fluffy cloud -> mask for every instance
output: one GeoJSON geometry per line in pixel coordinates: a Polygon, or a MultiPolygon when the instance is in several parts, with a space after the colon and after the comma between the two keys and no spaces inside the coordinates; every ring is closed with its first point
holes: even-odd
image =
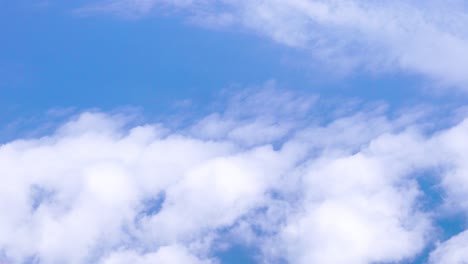
{"type": "Polygon", "coordinates": [[[166,263],[176,263],[199,264],[204,264],[213,263],[210,261],[201,261],[195,257],[186,252],[186,250],[177,246],[172,246],[168,247],[161,247],[156,253],[140,254],[135,252],[129,251],[114,252],[109,256],[105,257],[105,259],[100,263],[105,264],[116,264],[139,263],[143,264],[166,263]]]}
{"type": "Polygon", "coordinates": [[[236,0],[188,0],[184,1],[154,0],[110,0],[81,10],[82,12],[97,11],[111,12],[134,16],[142,16],[154,10],[178,11],[190,17],[192,21],[209,26],[222,27],[233,25],[239,25],[252,30],[283,44],[305,50],[334,69],[345,71],[358,68],[377,72],[395,70],[424,75],[446,86],[468,87],[468,78],[466,74],[468,63],[464,58],[468,57],[468,32],[465,26],[468,22],[466,2],[456,0],[444,1],[438,0],[422,1],[395,1],[387,2],[363,0],[348,0],[344,1],[326,0],[292,0],[288,1],[236,0]]]}
{"type": "MultiPolygon", "coordinates": [[[[425,129],[424,118],[416,118],[410,113],[390,119],[381,106],[324,113],[322,101],[315,97],[268,89],[259,92],[241,94],[228,101],[226,108],[179,129],[170,129],[164,124],[129,125],[127,116],[94,112],[86,112],[66,122],[50,135],[34,139],[12,141],[0,146],[0,209],[4,213],[0,220],[0,261],[16,263],[27,262],[54,263],[218,263],[217,252],[236,243],[256,249],[258,259],[268,262],[309,263],[361,263],[392,262],[412,259],[437,240],[434,209],[448,205],[454,210],[468,212],[468,207],[462,202],[467,193],[466,169],[468,121],[463,121],[450,128],[430,132],[425,129]],[[442,203],[424,207],[427,196],[420,183],[425,171],[435,171],[446,196],[442,203]]],[[[464,238],[462,234],[441,244],[431,255],[431,261],[442,264],[449,257],[463,259],[464,238]]]]}
{"type": "Polygon", "coordinates": [[[434,252],[431,253],[430,258],[430,263],[446,263],[451,264],[462,263],[466,263],[468,260],[468,231],[464,231],[464,232],[458,235],[439,245],[434,252]]]}

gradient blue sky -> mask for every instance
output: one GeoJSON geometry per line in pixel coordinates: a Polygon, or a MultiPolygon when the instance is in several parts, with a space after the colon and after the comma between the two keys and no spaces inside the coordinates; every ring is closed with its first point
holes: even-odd
{"type": "MultiPolygon", "coordinates": [[[[463,28],[465,4],[460,1],[397,1],[393,4],[354,0],[341,3],[334,1],[294,0],[290,3],[253,1],[130,1],[126,0],[92,1],[17,0],[0,2],[0,144],[0,173],[5,185],[26,174],[9,168],[6,164],[23,164],[27,158],[2,163],[2,157],[10,157],[9,146],[20,156],[24,148],[39,149],[39,145],[54,148],[61,142],[74,142],[77,131],[106,132],[93,143],[115,148],[105,142],[127,137],[133,127],[143,125],[168,128],[160,133],[169,139],[179,136],[218,146],[198,147],[185,143],[165,146],[183,160],[185,148],[194,149],[192,168],[221,159],[256,158],[257,148],[271,145],[279,156],[288,145],[302,140],[308,154],[286,155],[279,160],[292,160],[284,175],[294,175],[310,170],[309,175],[320,172],[331,180],[327,183],[301,176],[300,180],[267,180],[253,199],[219,206],[220,211],[246,204],[235,216],[217,215],[228,220],[176,235],[175,243],[150,241],[128,231],[137,242],[124,241],[121,235],[101,248],[88,245],[89,251],[87,256],[59,254],[60,248],[28,246],[0,241],[0,260],[36,263],[55,263],[65,258],[74,259],[73,263],[125,263],[125,258],[111,250],[134,250],[141,255],[126,258],[141,263],[151,263],[149,252],[161,253],[164,247],[194,256],[204,263],[282,263],[343,262],[326,254],[347,244],[336,233],[349,227],[339,225],[325,232],[309,219],[321,219],[322,211],[313,211],[328,205],[327,201],[338,201],[339,214],[351,210],[352,221],[376,221],[376,240],[390,240],[380,228],[394,228],[400,238],[415,245],[402,249],[389,242],[368,250],[343,253],[353,263],[464,263],[468,257],[461,252],[468,247],[465,233],[467,206],[459,200],[467,193],[468,176],[464,158],[468,156],[465,146],[468,136],[463,129],[468,98],[468,31],[463,28]],[[334,164],[346,159],[358,159],[361,152],[391,168],[406,167],[394,171],[400,180],[393,182],[380,175],[394,197],[401,205],[382,219],[377,210],[362,213],[358,206],[343,204],[336,192],[324,193],[321,205],[308,206],[316,202],[298,182],[305,182],[318,189],[336,185],[334,164]],[[322,248],[313,241],[287,232],[303,228],[306,236],[322,236],[329,247],[322,248]],[[274,211],[280,203],[290,204],[282,209],[285,213],[276,215],[280,224],[266,221],[269,216],[258,211],[274,211]],[[439,144],[442,151],[423,158],[425,151],[438,149],[439,144]],[[238,229],[243,223],[251,227],[252,233],[238,229]],[[405,221],[394,227],[391,216],[405,221]],[[296,200],[306,209],[302,213],[294,205],[296,200]],[[228,23],[218,18],[219,13],[229,18],[228,23]],[[305,197],[298,198],[290,193],[296,191],[305,197]],[[330,9],[321,13],[316,11],[325,6],[330,9]],[[287,186],[278,191],[275,184],[287,186]]],[[[176,215],[186,205],[179,192],[193,192],[189,179],[180,181],[134,199],[156,203],[158,212],[144,213],[153,225],[169,225],[160,215],[176,215]],[[162,193],[165,198],[154,200],[148,198],[162,193]]],[[[29,197],[31,186],[38,186],[39,196],[33,203],[47,208],[67,204],[59,198],[47,198],[68,188],[35,178],[24,182],[25,197],[29,197]]],[[[276,171],[275,166],[261,165],[272,156],[259,150],[258,172],[276,171]]],[[[65,177],[66,172],[89,171],[85,162],[51,174],[65,177]]],[[[339,192],[372,200],[363,186],[339,192]]],[[[129,182],[139,185],[137,174],[152,168],[129,169],[129,182]]],[[[44,243],[47,239],[37,235],[46,229],[35,222],[28,230],[44,243]]],[[[11,226],[0,221],[0,233],[11,226]]],[[[183,161],[167,159],[164,164],[177,164],[183,161]]],[[[158,237],[159,227],[147,227],[158,237]]],[[[105,156],[103,163],[120,159],[105,156]]],[[[369,207],[386,208],[387,202],[369,207]]],[[[51,158],[43,164],[62,162],[51,158]]],[[[0,193],[7,202],[8,193],[0,193]]],[[[5,202],[4,209],[15,203],[5,202]]],[[[139,219],[141,211],[132,215],[139,219]]]]}
{"type": "Polygon", "coordinates": [[[466,96],[458,93],[454,96],[450,93],[434,94],[427,80],[416,74],[398,70],[381,73],[370,73],[357,70],[351,73],[337,73],[321,69],[320,64],[303,52],[286,47],[265,37],[246,30],[212,30],[191,24],[182,16],[159,15],[155,14],[137,18],[120,17],[110,14],[76,14],[76,9],[85,5],[81,0],[68,3],[54,1],[16,1],[2,3],[1,32],[2,37],[0,59],[2,113],[0,119],[3,125],[21,118],[30,117],[51,109],[72,107],[79,110],[97,108],[107,111],[124,106],[142,107],[149,115],[164,113],[179,101],[190,100],[196,103],[205,104],[223,89],[240,89],[250,85],[258,85],[273,79],[284,87],[329,96],[353,97],[368,101],[382,100],[395,107],[417,103],[463,103],[466,96]]]}

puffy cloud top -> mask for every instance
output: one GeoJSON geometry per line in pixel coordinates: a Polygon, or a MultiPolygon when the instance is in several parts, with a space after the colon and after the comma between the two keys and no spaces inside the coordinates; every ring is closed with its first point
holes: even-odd
{"type": "MultiPolygon", "coordinates": [[[[298,96],[293,93],[267,90],[256,94],[242,94],[231,101],[227,109],[201,119],[184,128],[171,130],[163,124],[147,124],[129,127],[124,116],[93,112],[86,112],[68,121],[50,135],[38,138],[8,142],[0,147],[0,208],[4,213],[0,220],[0,260],[7,263],[35,262],[54,263],[218,263],[218,253],[236,244],[256,249],[258,261],[272,263],[283,261],[290,263],[360,263],[393,262],[413,259],[440,239],[437,232],[438,209],[466,212],[468,208],[464,200],[467,193],[468,121],[462,121],[450,128],[429,133],[424,126],[424,117],[415,117],[410,113],[392,118],[380,107],[344,111],[327,121],[320,120],[320,100],[298,96]],[[432,174],[445,197],[442,201],[425,206],[430,197],[422,182],[432,174]]],[[[464,232],[444,242],[438,243],[430,258],[433,263],[459,263],[466,261],[464,232]]]]}

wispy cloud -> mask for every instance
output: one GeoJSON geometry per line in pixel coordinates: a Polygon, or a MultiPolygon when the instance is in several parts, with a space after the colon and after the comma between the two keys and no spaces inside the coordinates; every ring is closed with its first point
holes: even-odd
{"type": "Polygon", "coordinates": [[[399,71],[426,76],[440,85],[468,89],[467,61],[468,53],[468,31],[465,26],[468,22],[467,7],[464,2],[455,0],[447,1],[434,0],[428,1],[399,1],[385,2],[362,0],[335,1],[331,0],[254,1],[206,0],[169,1],[163,0],[111,0],[83,10],[108,12],[136,16],[142,16],[158,10],[181,10],[192,21],[210,26],[223,27],[231,25],[242,26],[285,45],[304,50],[335,70],[346,71],[360,69],[374,72],[399,71]]]}

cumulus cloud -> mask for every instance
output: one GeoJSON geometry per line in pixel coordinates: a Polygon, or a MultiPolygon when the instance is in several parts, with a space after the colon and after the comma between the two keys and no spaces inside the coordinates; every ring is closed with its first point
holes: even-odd
{"type": "Polygon", "coordinates": [[[468,231],[465,231],[460,234],[439,245],[434,252],[431,253],[430,258],[430,263],[447,263],[447,264],[466,263],[468,260],[468,231]]]}
{"type": "MultiPolygon", "coordinates": [[[[269,88],[268,92],[243,93],[234,97],[225,109],[201,119],[184,128],[172,130],[161,124],[127,125],[129,118],[124,115],[86,112],[60,126],[53,134],[39,138],[15,140],[0,146],[0,209],[5,213],[0,220],[0,260],[9,263],[28,262],[53,263],[218,263],[216,252],[234,243],[257,248],[259,260],[270,262],[285,261],[292,263],[361,263],[390,262],[413,259],[438,238],[435,232],[434,212],[422,206],[427,196],[419,184],[420,172],[434,168],[444,168],[438,177],[446,195],[445,204],[457,204],[453,210],[468,210],[462,199],[467,195],[466,167],[468,120],[448,129],[429,134],[413,119],[402,116],[390,119],[380,106],[347,111],[327,121],[312,117],[320,114],[321,101],[314,96],[307,97],[269,88]],[[233,131],[240,131],[241,138],[233,135],[233,131]]],[[[430,256],[433,263],[446,263],[447,257],[463,259],[464,238],[462,234],[441,244],[430,256]]]]}
{"type": "Polygon", "coordinates": [[[128,251],[114,252],[109,256],[105,257],[105,259],[100,263],[105,264],[119,264],[136,263],[143,264],[166,263],[176,263],[199,264],[207,264],[212,262],[208,260],[202,261],[186,252],[186,249],[176,246],[168,246],[162,247],[155,253],[140,254],[132,251],[128,251]]]}
{"type": "Polygon", "coordinates": [[[320,0],[263,1],[259,0],[187,0],[183,1],[155,0],[109,0],[81,10],[82,12],[97,11],[111,12],[132,16],[142,16],[154,11],[180,11],[192,21],[208,26],[221,27],[239,25],[268,37],[279,43],[306,51],[334,70],[349,71],[357,68],[374,72],[391,71],[399,71],[426,76],[433,80],[440,82],[443,86],[454,86],[465,89],[468,87],[468,78],[466,73],[468,52],[468,32],[465,26],[468,22],[466,2],[457,0],[443,1],[439,0],[421,1],[390,1],[348,0],[344,1],[320,0]]]}
{"type": "MultiPolygon", "coordinates": [[[[217,253],[235,244],[254,247],[258,261],[298,263],[361,263],[392,262],[412,259],[437,240],[434,209],[447,205],[465,213],[468,209],[463,200],[468,191],[466,173],[468,121],[434,132],[426,131],[420,119],[408,118],[412,114],[390,118],[381,106],[348,109],[330,119],[324,119],[321,99],[269,88],[255,93],[242,93],[230,99],[224,109],[182,128],[171,129],[164,124],[129,125],[127,116],[94,112],[85,112],[61,125],[55,132],[41,138],[19,139],[3,144],[0,148],[0,209],[4,213],[0,219],[0,260],[7,263],[37,262],[50,263],[218,263],[217,253]],[[446,198],[441,205],[433,203],[429,209],[423,206],[427,195],[419,183],[424,171],[435,169],[446,198]],[[244,132],[233,135],[233,130],[244,132]]],[[[433,263],[446,263],[447,258],[464,259],[465,240],[462,234],[441,244],[430,256],[433,263]]]]}

